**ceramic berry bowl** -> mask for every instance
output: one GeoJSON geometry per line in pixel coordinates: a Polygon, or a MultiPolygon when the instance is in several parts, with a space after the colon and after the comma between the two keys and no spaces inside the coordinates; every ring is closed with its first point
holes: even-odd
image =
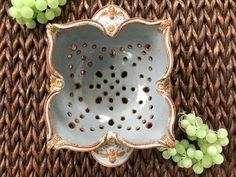
{"type": "Polygon", "coordinates": [[[77,151],[90,151],[95,159],[100,163],[106,166],[111,167],[117,166],[125,162],[129,157],[134,149],[142,149],[158,147],[168,147],[173,146],[174,138],[173,129],[175,117],[175,109],[174,104],[170,97],[169,76],[171,72],[173,63],[173,56],[170,48],[169,33],[169,25],[168,21],[149,21],[137,18],[131,19],[126,12],[119,7],[114,5],[108,5],[98,11],[91,20],[82,20],[66,24],[51,24],[47,26],[47,32],[49,40],[49,56],[47,60],[50,73],[50,93],[46,102],[46,119],[48,130],[48,147],[58,149],[69,149],[77,151]]]}

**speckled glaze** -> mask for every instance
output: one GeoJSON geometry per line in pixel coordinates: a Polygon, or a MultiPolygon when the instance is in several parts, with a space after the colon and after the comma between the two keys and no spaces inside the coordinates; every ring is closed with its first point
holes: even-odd
{"type": "Polygon", "coordinates": [[[173,146],[174,138],[173,128],[176,114],[174,104],[170,96],[169,89],[169,76],[172,70],[173,60],[169,39],[169,27],[170,23],[166,20],[158,21],[148,21],[138,18],[130,19],[128,15],[124,10],[117,6],[110,4],[99,10],[91,20],[82,20],[66,24],[50,24],[46,27],[49,40],[49,49],[48,66],[51,74],[50,79],[50,93],[47,99],[45,107],[46,119],[48,130],[48,147],[58,149],[64,148],[79,151],[90,151],[96,160],[100,163],[106,166],[111,167],[117,166],[127,161],[133,150],[158,147],[169,147],[173,146]]]}

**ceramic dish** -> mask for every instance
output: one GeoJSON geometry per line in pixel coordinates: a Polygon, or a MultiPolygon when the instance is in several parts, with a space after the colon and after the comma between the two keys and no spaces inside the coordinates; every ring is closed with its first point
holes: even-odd
{"type": "Polygon", "coordinates": [[[169,88],[169,76],[172,70],[173,60],[169,39],[169,23],[167,20],[159,21],[149,21],[137,18],[131,19],[125,11],[119,7],[114,5],[108,5],[98,11],[91,20],[81,20],[73,23],[48,25],[47,30],[49,45],[48,67],[50,72],[50,93],[47,99],[45,106],[48,138],[48,147],[58,149],[64,148],[79,151],[90,151],[96,160],[100,163],[106,166],[111,167],[119,165],[123,163],[127,160],[134,149],[142,149],[158,147],[162,146],[167,147],[173,146],[174,137],[173,130],[175,115],[175,109],[174,104],[170,97],[169,88]]]}

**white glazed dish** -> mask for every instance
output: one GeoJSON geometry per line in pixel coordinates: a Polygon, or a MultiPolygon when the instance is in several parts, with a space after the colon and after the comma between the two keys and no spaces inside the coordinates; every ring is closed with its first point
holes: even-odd
{"type": "Polygon", "coordinates": [[[169,147],[173,146],[174,138],[174,124],[176,113],[173,101],[170,96],[169,86],[170,86],[169,76],[171,72],[173,64],[173,56],[170,48],[169,33],[169,27],[170,23],[166,20],[160,21],[149,21],[137,18],[131,19],[126,12],[119,7],[114,5],[108,5],[98,11],[91,20],[82,20],[66,24],[55,24],[47,26],[47,32],[49,40],[49,56],[47,60],[50,73],[50,92],[46,102],[45,109],[47,128],[48,147],[58,149],[69,149],[77,151],[86,152],[90,151],[95,159],[100,163],[108,167],[112,167],[120,165],[128,159],[134,149],[144,149],[158,147],[169,147]]]}

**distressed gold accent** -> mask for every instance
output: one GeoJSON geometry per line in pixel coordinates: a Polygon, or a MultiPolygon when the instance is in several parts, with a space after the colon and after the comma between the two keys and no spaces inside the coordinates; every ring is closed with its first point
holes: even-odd
{"type": "Polygon", "coordinates": [[[161,79],[156,82],[156,87],[157,91],[159,91],[161,93],[169,93],[170,89],[170,78],[169,77],[161,79]]]}
{"type": "Polygon", "coordinates": [[[115,25],[111,25],[113,24],[107,26],[107,30],[110,32],[113,32],[115,29],[115,25]]]}
{"type": "Polygon", "coordinates": [[[64,87],[63,86],[63,81],[62,80],[58,78],[53,75],[50,75],[50,91],[52,91],[56,89],[64,87]]]}
{"type": "Polygon", "coordinates": [[[62,140],[62,138],[57,134],[56,133],[52,139],[48,141],[47,145],[49,149],[53,148],[55,145],[55,143],[56,145],[58,141],[62,140]]]}
{"type": "Polygon", "coordinates": [[[103,16],[107,16],[109,14],[105,11],[103,12],[102,12],[100,16],[103,17],[103,16]]]}
{"type": "Polygon", "coordinates": [[[58,32],[58,28],[55,26],[49,23],[50,24],[47,24],[46,28],[54,33],[57,33],[58,32]]]}
{"type": "Polygon", "coordinates": [[[108,9],[109,18],[112,20],[113,18],[114,20],[115,14],[115,8],[112,6],[111,5],[108,9]]]}
{"type": "Polygon", "coordinates": [[[118,13],[117,11],[117,16],[120,16],[124,17],[124,15],[120,10],[118,13]]]}
{"type": "Polygon", "coordinates": [[[166,28],[171,26],[171,21],[169,20],[165,20],[161,22],[159,28],[161,31],[164,31],[166,28]]]}
{"type": "Polygon", "coordinates": [[[174,142],[171,138],[166,136],[167,135],[163,135],[161,138],[162,141],[165,142],[166,145],[171,148],[175,146],[174,143],[174,142]]]}
{"type": "Polygon", "coordinates": [[[124,156],[124,154],[127,152],[123,151],[120,152],[119,153],[117,149],[108,149],[106,153],[100,153],[98,152],[99,155],[103,158],[108,158],[108,159],[111,163],[115,163],[117,158],[124,156]]]}

